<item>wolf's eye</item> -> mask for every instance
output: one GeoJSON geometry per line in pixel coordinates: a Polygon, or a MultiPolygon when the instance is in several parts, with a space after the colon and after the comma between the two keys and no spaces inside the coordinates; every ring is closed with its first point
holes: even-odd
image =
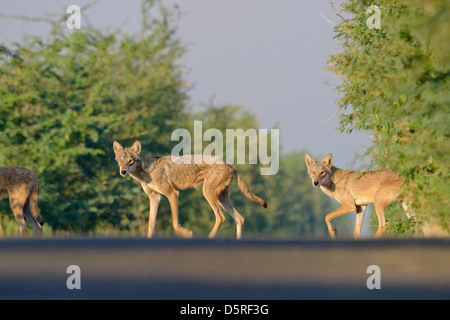
{"type": "Polygon", "coordinates": [[[129,163],[131,166],[134,162],[134,160],[132,159],[131,160],[130,158],[129,163]]]}
{"type": "Polygon", "coordinates": [[[326,175],[325,174],[325,172],[323,171],[319,174],[322,176],[326,175]]]}

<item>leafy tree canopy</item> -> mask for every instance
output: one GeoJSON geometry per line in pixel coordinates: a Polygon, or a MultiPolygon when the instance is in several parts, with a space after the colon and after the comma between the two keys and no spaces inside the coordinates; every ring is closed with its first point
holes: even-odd
{"type": "Polygon", "coordinates": [[[374,160],[379,168],[388,168],[397,171],[405,180],[404,195],[411,200],[419,222],[426,226],[434,225],[448,232],[450,223],[449,193],[449,165],[450,143],[449,139],[450,69],[450,2],[437,0],[417,1],[401,0],[376,2],[380,13],[380,28],[369,28],[367,21],[375,12],[366,12],[373,1],[347,0],[342,4],[339,16],[341,21],[335,28],[336,38],[341,48],[340,52],[331,56],[328,62],[330,69],[342,79],[342,83],[337,87],[340,97],[337,103],[340,109],[340,131],[352,132],[353,130],[370,131],[373,139],[373,145],[367,152],[374,160]]]}

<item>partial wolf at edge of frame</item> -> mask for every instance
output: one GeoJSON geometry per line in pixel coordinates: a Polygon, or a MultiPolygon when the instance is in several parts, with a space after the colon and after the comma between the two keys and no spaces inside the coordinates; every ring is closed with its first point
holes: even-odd
{"type": "MultiPolygon", "coordinates": [[[[34,235],[41,235],[44,221],[39,212],[38,206],[39,186],[38,176],[31,171],[25,168],[16,166],[8,166],[4,167],[0,167],[0,198],[7,194],[9,198],[10,207],[19,226],[20,237],[28,234],[28,230],[25,222],[25,218],[30,222],[33,228],[34,235]]],[[[3,236],[3,229],[0,222],[0,236],[3,236]]]]}

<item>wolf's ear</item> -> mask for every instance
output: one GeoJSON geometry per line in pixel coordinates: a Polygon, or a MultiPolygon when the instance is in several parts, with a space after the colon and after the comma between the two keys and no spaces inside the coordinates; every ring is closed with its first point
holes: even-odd
{"type": "Polygon", "coordinates": [[[113,144],[114,150],[114,151],[116,155],[122,151],[123,151],[123,148],[121,144],[116,141],[115,140],[113,144]]]}
{"type": "Polygon", "coordinates": [[[309,167],[315,163],[315,161],[309,153],[306,153],[305,157],[305,161],[308,168],[309,167]]]}
{"type": "Polygon", "coordinates": [[[139,155],[141,152],[141,143],[137,140],[136,140],[131,147],[131,149],[139,155]]]}
{"type": "Polygon", "coordinates": [[[324,160],[321,162],[325,165],[330,168],[332,167],[333,163],[333,156],[330,152],[324,159],[324,160]]]}

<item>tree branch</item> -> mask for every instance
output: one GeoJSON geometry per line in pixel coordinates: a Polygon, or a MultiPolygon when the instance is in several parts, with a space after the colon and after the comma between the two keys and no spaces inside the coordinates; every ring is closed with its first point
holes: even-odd
{"type": "Polygon", "coordinates": [[[330,6],[331,4],[332,9],[336,15],[342,19],[343,21],[347,21],[347,19],[346,19],[341,15],[340,15],[334,7],[334,3],[330,0],[329,0],[330,6]]]}
{"type": "Polygon", "coordinates": [[[324,20],[325,20],[329,23],[334,25],[338,25],[337,24],[330,20],[325,17],[323,13],[319,14],[321,15],[324,20]]]}

